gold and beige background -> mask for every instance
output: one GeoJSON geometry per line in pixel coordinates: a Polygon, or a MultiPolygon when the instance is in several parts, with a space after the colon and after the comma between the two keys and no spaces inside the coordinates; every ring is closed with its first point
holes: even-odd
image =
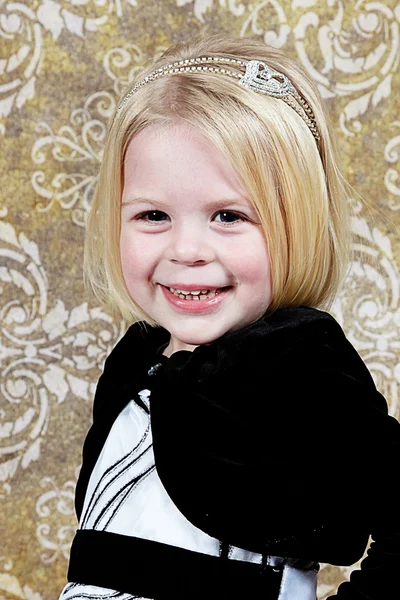
{"type": "MultiPolygon", "coordinates": [[[[400,219],[400,130],[399,103],[400,5],[396,1],[334,0],[171,0],[156,2],[147,0],[0,0],[0,499],[0,600],[56,600],[65,582],[70,545],[77,525],[73,507],[74,488],[81,460],[82,442],[90,424],[93,393],[105,358],[124,330],[124,323],[114,320],[85,294],[82,283],[82,255],[84,227],[103,150],[106,124],[122,89],[149,56],[195,34],[221,32],[260,39],[285,50],[305,67],[325,98],[338,135],[344,171],[355,191],[352,201],[355,257],[346,285],[332,311],[372,372],[378,388],[386,396],[391,414],[399,418],[400,350],[400,243],[397,229],[400,219]],[[381,212],[377,216],[360,203],[356,191],[381,212]]],[[[319,589],[320,600],[331,594],[339,582],[349,577],[352,568],[322,567],[319,589]]],[[[343,469],[357,468],[357,457],[325,475],[332,487],[343,469]]],[[[400,509],[395,499],[386,509],[399,519],[400,509]]]]}

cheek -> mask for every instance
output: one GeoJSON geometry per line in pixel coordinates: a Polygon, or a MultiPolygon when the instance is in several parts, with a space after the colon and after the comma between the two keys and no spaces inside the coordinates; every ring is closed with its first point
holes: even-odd
{"type": "Polygon", "coordinates": [[[125,273],[129,264],[130,264],[131,260],[132,253],[129,246],[127,238],[121,233],[120,240],[119,248],[120,250],[120,256],[121,264],[124,275],[125,277],[125,273]]]}
{"type": "Polygon", "coordinates": [[[234,253],[230,256],[234,264],[236,274],[244,281],[254,285],[256,283],[264,284],[268,282],[270,277],[270,265],[268,252],[264,240],[255,239],[245,245],[236,248],[234,253]]]}
{"type": "Polygon", "coordinates": [[[140,235],[133,235],[122,230],[120,238],[120,252],[121,264],[123,275],[127,284],[131,282],[140,280],[144,278],[149,278],[157,262],[157,247],[153,247],[147,240],[143,240],[140,235]]]}
{"type": "Polygon", "coordinates": [[[121,231],[120,242],[120,253],[121,263],[123,274],[125,278],[130,277],[134,274],[138,272],[138,268],[143,265],[143,261],[139,251],[140,249],[135,242],[132,237],[125,234],[121,231]]]}

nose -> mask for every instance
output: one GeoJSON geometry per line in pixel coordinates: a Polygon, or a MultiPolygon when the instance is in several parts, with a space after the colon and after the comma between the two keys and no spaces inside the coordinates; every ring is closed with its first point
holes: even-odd
{"type": "Polygon", "coordinates": [[[176,225],[171,231],[170,241],[167,252],[167,256],[170,261],[185,264],[207,263],[213,260],[214,256],[214,251],[206,231],[196,222],[191,224],[184,224],[176,225]]]}

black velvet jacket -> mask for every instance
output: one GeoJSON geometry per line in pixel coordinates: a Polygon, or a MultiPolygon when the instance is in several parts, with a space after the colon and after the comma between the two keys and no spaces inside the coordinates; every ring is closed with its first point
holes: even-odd
{"type": "Polygon", "coordinates": [[[333,598],[352,600],[393,600],[399,596],[398,569],[400,565],[400,527],[396,511],[398,504],[397,480],[400,455],[400,424],[388,414],[386,401],[376,388],[369,371],[335,319],[327,313],[307,307],[282,309],[237,331],[229,332],[210,344],[197,347],[193,352],[179,351],[168,358],[155,352],[170,339],[164,328],[148,328],[145,333],[138,323],[131,327],[109,356],[96,391],[92,426],[85,441],[82,467],[76,490],[76,510],[79,519],[90,475],[113,423],[124,406],[143,386],[149,367],[158,361],[162,363],[155,376],[150,405],[155,463],[160,478],[172,500],[189,521],[210,535],[230,544],[256,552],[307,559],[338,565],[351,565],[362,557],[370,535],[373,541],[361,569],[354,570],[349,582],[342,584],[333,598]]]}

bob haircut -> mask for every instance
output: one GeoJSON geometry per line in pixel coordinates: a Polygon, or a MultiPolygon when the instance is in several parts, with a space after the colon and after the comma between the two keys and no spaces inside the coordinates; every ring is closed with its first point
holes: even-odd
{"type": "Polygon", "coordinates": [[[231,162],[260,220],[270,257],[272,296],[265,317],[280,307],[306,305],[328,311],[345,278],[350,261],[351,237],[349,206],[349,187],[339,170],[328,116],[316,86],[299,65],[276,49],[256,40],[216,35],[175,45],[145,67],[130,85],[128,90],[153,71],[176,61],[205,56],[265,61],[272,68],[285,74],[311,107],[315,117],[320,136],[318,143],[301,117],[281,99],[268,96],[243,87],[229,77],[208,71],[188,72],[163,76],[140,87],[114,115],[109,125],[102,164],[90,214],[88,218],[84,262],[85,281],[98,300],[115,315],[120,314],[130,323],[143,320],[151,326],[159,326],[129,295],[123,278],[119,246],[124,157],[129,141],[146,127],[160,127],[182,123],[189,124],[214,144],[231,162]]]}

